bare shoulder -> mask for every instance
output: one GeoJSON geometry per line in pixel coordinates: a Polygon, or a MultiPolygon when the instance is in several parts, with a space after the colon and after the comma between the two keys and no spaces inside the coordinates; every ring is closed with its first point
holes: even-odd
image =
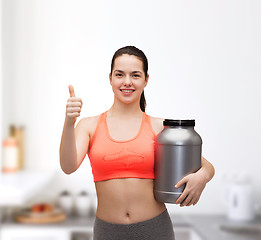
{"type": "Polygon", "coordinates": [[[163,123],[164,119],[162,118],[155,117],[151,117],[151,123],[152,127],[156,134],[157,136],[164,128],[163,123]]]}
{"type": "Polygon", "coordinates": [[[99,115],[95,116],[87,117],[81,119],[78,123],[76,127],[78,130],[86,132],[88,132],[91,136],[94,131],[95,131],[99,117],[99,115]]]}

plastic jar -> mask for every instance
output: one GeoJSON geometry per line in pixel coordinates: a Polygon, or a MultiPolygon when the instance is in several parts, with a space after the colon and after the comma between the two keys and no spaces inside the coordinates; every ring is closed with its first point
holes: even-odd
{"type": "Polygon", "coordinates": [[[159,202],[176,203],[176,201],[183,191],[185,187],[185,184],[179,188],[175,188],[176,183],[182,179],[186,175],[197,171],[201,166],[202,139],[198,133],[194,130],[195,120],[179,120],[165,119],[163,123],[164,127],[162,131],[157,137],[155,144],[155,169],[154,196],[159,202]]]}

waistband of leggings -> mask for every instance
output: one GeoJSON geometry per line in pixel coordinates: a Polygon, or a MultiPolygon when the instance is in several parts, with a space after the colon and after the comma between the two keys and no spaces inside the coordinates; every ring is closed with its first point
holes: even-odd
{"type": "Polygon", "coordinates": [[[170,217],[169,216],[167,209],[166,208],[163,212],[156,216],[152,218],[147,220],[134,223],[128,224],[111,223],[103,220],[99,218],[98,219],[97,215],[95,220],[104,224],[118,226],[133,226],[143,224],[148,224],[155,223],[159,222],[162,218],[166,217],[170,217]]]}

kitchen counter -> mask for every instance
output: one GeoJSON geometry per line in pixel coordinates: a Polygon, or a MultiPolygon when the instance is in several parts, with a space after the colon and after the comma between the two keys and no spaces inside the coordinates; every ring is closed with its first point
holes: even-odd
{"type": "MultiPolygon", "coordinates": [[[[261,230],[259,231],[259,235],[248,232],[241,231],[246,227],[261,226],[261,216],[257,216],[253,221],[245,222],[240,222],[232,221],[228,220],[226,216],[222,215],[174,215],[170,214],[173,223],[174,229],[180,227],[190,227],[201,236],[202,240],[261,240],[261,230]],[[225,231],[220,229],[220,226],[228,226],[235,227],[241,229],[239,233],[234,233],[225,231]]],[[[70,217],[65,221],[61,223],[36,225],[31,224],[21,224],[11,221],[11,220],[3,222],[2,226],[4,229],[21,228],[26,226],[31,228],[38,227],[44,228],[66,229],[66,231],[79,232],[92,232],[94,221],[94,217],[86,218],[70,217]]]]}
{"type": "Polygon", "coordinates": [[[62,222],[45,224],[36,224],[20,223],[16,222],[9,218],[8,220],[3,221],[2,226],[4,228],[9,228],[7,229],[16,228],[21,228],[25,227],[34,228],[42,227],[43,228],[49,228],[47,229],[53,228],[57,229],[58,228],[64,228],[68,230],[79,231],[92,231],[93,229],[94,221],[94,217],[85,218],[75,217],[69,217],[68,219],[62,222]]]}
{"type": "Polygon", "coordinates": [[[240,221],[231,221],[224,215],[170,215],[174,226],[174,232],[176,227],[181,226],[190,226],[201,236],[202,240],[261,240],[261,216],[257,216],[254,220],[246,222],[240,221]],[[221,231],[220,226],[225,226],[223,227],[232,229],[232,231],[222,230],[221,231]]]}

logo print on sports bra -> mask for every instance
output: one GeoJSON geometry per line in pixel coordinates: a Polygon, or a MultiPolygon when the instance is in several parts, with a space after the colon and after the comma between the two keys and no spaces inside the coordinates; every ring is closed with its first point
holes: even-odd
{"type": "Polygon", "coordinates": [[[144,163],[145,159],[145,158],[142,154],[138,153],[133,150],[129,148],[123,148],[121,151],[104,156],[103,160],[108,163],[113,163],[119,165],[120,165],[125,169],[129,169],[133,168],[137,165],[144,163]]]}

